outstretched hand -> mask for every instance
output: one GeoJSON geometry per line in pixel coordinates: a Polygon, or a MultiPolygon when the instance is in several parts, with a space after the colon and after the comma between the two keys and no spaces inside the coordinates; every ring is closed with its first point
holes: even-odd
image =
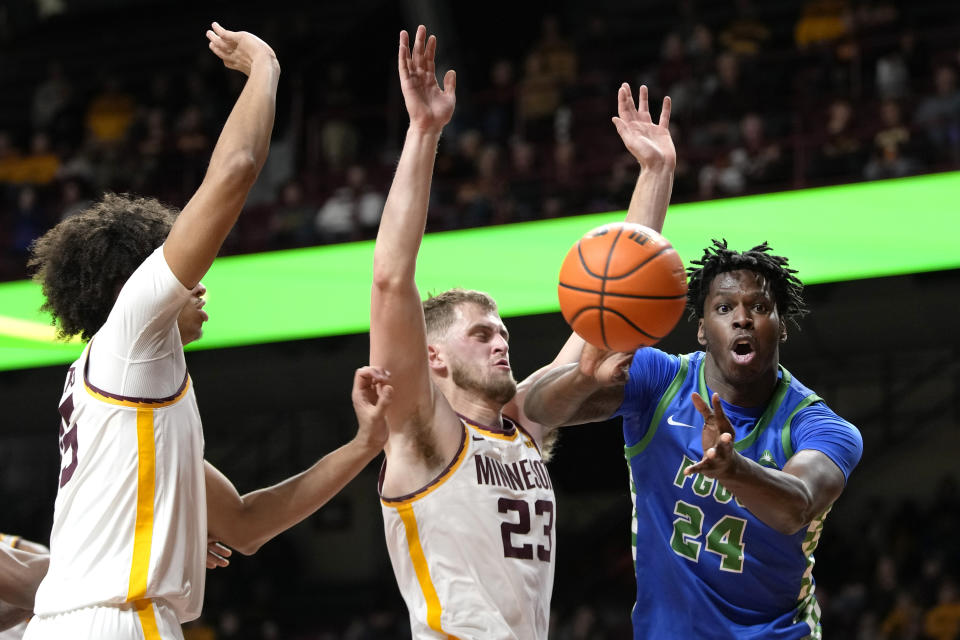
{"type": "Polygon", "coordinates": [[[600,386],[612,386],[625,384],[628,380],[629,369],[634,356],[634,352],[618,352],[604,350],[585,342],[581,352],[579,363],[580,372],[584,375],[594,379],[600,386]]]}
{"type": "Polygon", "coordinates": [[[704,455],[700,462],[686,468],[684,474],[688,476],[699,473],[711,478],[719,478],[731,470],[736,463],[739,455],[734,449],[734,429],[724,413],[718,393],[714,393],[711,399],[712,403],[712,409],[698,393],[693,393],[692,398],[693,403],[704,419],[704,425],[702,433],[702,444],[704,455]]]}
{"type": "Polygon", "coordinates": [[[633,95],[629,84],[623,82],[618,93],[618,116],[611,118],[627,149],[636,159],[643,169],[675,168],[677,161],[676,150],[669,129],[671,109],[671,100],[669,96],[665,97],[658,123],[653,123],[648,104],[648,90],[645,84],[640,86],[638,94],[638,105],[635,109],[633,95]]]}
{"type": "Polygon", "coordinates": [[[356,371],[351,397],[359,424],[357,438],[367,446],[378,450],[383,448],[387,441],[388,431],[386,420],[386,410],[392,400],[394,389],[389,383],[390,373],[383,369],[366,365],[356,371]]]}
{"type": "Polygon", "coordinates": [[[455,105],[456,73],[452,69],[445,73],[442,90],[437,81],[435,68],[436,36],[431,35],[427,39],[425,26],[420,25],[417,30],[412,50],[409,43],[409,35],[405,30],[400,32],[398,59],[398,68],[403,96],[410,119],[411,126],[430,132],[439,132],[451,119],[455,105]]]}
{"type": "Polygon", "coordinates": [[[251,33],[243,31],[236,32],[225,29],[216,22],[212,22],[211,29],[206,32],[211,51],[221,59],[226,67],[243,73],[249,76],[255,60],[265,56],[276,61],[276,56],[272,48],[259,38],[251,33]]]}

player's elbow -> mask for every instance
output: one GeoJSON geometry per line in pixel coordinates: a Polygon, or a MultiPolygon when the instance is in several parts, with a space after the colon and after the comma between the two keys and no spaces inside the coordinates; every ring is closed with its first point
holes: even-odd
{"type": "Polygon", "coordinates": [[[251,532],[244,530],[242,521],[238,521],[234,527],[229,531],[216,535],[211,532],[211,536],[236,551],[246,556],[250,556],[256,553],[268,539],[257,536],[251,532]]]}
{"type": "Polygon", "coordinates": [[[252,556],[262,547],[266,540],[256,539],[242,540],[239,545],[231,545],[235,550],[246,556],[252,556]]]}
{"type": "Polygon", "coordinates": [[[216,165],[212,165],[208,171],[208,179],[211,179],[236,192],[245,194],[257,179],[262,163],[258,161],[252,152],[247,150],[237,150],[230,153],[216,165]]]}
{"type": "Polygon", "coordinates": [[[796,534],[809,525],[809,521],[804,521],[799,518],[784,518],[771,524],[773,529],[782,534],[791,536],[796,534]]]}
{"type": "Polygon", "coordinates": [[[817,514],[814,513],[814,507],[812,497],[808,496],[801,496],[797,503],[792,506],[781,513],[781,517],[775,522],[770,525],[779,532],[786,535],[794,535],[809,526],[817,514]]]}
{"type": "Polygon", "coordinates": [[[412,276],[408,275],[405,271],[390,264],[388,260],[380,259],[375,255],[373,273],[373,288],[375,292],[387,293],[397,291],[405,291],[413,285],[413,281],[412,276]]]}

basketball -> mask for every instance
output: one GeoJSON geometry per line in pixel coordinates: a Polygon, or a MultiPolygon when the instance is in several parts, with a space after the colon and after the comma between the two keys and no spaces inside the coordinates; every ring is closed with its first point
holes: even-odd
{"type": "Polygon", "coordinates": [[[569,251],[560,268],[558,294],[562,315],[574,331],[588,342],[601,349],[626,352],[657,343],[672,330],[682,315],[686,300],[687,284],[683,262],[669,241],[656,231],[639,224],[615,223],[595,228],[582,237],[569,251]]]}

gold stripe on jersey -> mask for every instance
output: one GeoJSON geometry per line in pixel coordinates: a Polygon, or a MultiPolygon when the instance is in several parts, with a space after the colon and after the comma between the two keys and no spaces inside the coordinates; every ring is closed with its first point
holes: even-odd
{"type": "Polygon", "coordinates": [[[137,408],[138,470],[137,503],[133,552],[127,597],[128,601],[138,601],[146,595],[153,529],[156,469],[153,409],[137,408]]]}
{"type": "Polygon", "coordinates": [[[190,387],[191,379],[187,376],[179,392],[173,396],[156,401],[127,399],[117,398],[106,395],[93,387],[84,379],[84,386],[87,392],[93,397],[101,401],[112,405],[142,409],[150,409],[161,408],[173,405],[183,398],[186,394],[190,387]]]}
{"type": "Polygon", "coordinates": [[[144,636],[144,640],[162,640],[156,620],[153,604],[151,599],[143,599],[135,602],[134,605],[139,618],[144,636]]]}
{"type": "Polygon", "coordinates": [[[5,543],[11,548],[16,549],[21,539],[20,536],[14,535],[4,534],[0,534],[0,543],[5,543]]]}
{"type": "Polygon", "coordinates": [[[463,438],[461,448],[456,459],[448,466],[446,470],[433,480],[428,485],[416,492],[403,497],[394,499],[381,497],[381,501],[384,506],[396,508],[410,504],[430,494],[440,486],[457,470],[465,458],[469,447],[466,438],[469,431],[466,427],[466,423],[460,421],[463,428],[463,438]]]}
{"type": "Polygon", "coordinates": [[[410,557],[427,606],[427,624],[432,630],[445,634],[447,638],[456,638],[446,634],[441,627],[441,618],[442,610],[436,590],[430,576],[426,559],[420,542],[418,528],[412,504],[404,504],[397,507],[397,511],[404,525],[410,557]]]}

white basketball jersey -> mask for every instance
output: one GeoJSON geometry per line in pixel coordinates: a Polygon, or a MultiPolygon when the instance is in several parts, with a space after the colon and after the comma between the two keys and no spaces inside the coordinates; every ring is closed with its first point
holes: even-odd
{"type": "Polygon", "coordinates": [[[381,499],[387,545],[399,588],[408,607],[413,638],[456,638],[536,640],[547,638],[554,572],[556,508],[552,483],[536,444],[528,434],[504,418],[505,430],[495,430],[464,421],[463,439],[457,455],[445,471],[424,488],[408,496],[381,499]]]}
{"type": "Polygon", "coordinates": [[[162,599],[175,610],[181,622],[196,618],[201,610],[205,581],[206,509],[202,427],[190,378],[186,375],[177,394],[157,400],[121,397],[95,388],[86,377],[90,344],[69,370],[59,409],[62,417],[60,431],[61,468],[50,542],[50,568],[37,593],[35,614],[50,615],[96,604],[138,603],[138,611],[147,599],[162,599]]]}

